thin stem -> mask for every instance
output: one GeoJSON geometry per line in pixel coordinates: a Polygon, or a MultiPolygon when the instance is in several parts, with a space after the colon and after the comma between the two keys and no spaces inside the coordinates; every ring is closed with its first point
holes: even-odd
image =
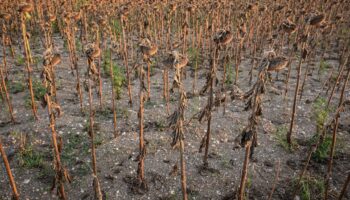
{"type": "Polygon", "coordinates": [[[31,76],[31,72],[32,70],[30,66],[31,60],[29,45],[29,44],[26,31],[25,18],[24,14],[22,12],[21,16],[21,20],[22,34],[24,44],[26,60],[26,67],[28,79],[28,83],[31,99],[31,105],[33,114],[35,119],[38,120],[37,110],[35,102],[33,88],[31,76]]]}
{"type": "Polygon", "coordinates": [[[55,128],[55,117],[51,107],[51,99],[49,95],[47,94],[45,94],[46,99],[47,103],[47,108],[50,122],[50,126],[52,135],[52,140],[55,156],[55,163],[56,177],[55,177],[58,184],[59,195],[61,199],[67,199],[65,192],[62,177],[63,179],[62,172],[63,174],[63,170],[60,157],[60,151],[58,145],[57,138],[57,134],[55,128]]]}
{"type": "MultiPolygon", "coordinates": [[[[299,62],[297,70],[298,70],[297,77],[297,81],[295,89],[293,105],[292,112],[291,120],[290,125],[289,132],[287,134],[287,141],[290,146],[292,145],[292,141],[291,137],[293,132],[294,123],[296,112],[297,99],[299,88],[300,83],[301,69],[302,62],[303,60],[302,55],[300,55],[299,62]]],[[[301,50],[301,54],[303,54],[305,43],[303,43],[302,46],[301,50]]]]}
{"type": "Polygon", "coordinates": [[[246,182],[248,171],[249,161],[251,145],[252,145],[251,141],[248,141],[245,148],[245,157],[243,165],[241,180],[239,191],[239,194],[238,199],[240,200],[244,200],[245,192],[245,188],[246,182]]]}
{"type": "Polygon", "coordinates": [[[115,106],[115,99],[114,82],[114,75],[112,59],[112,51],[110,48],[110,72],[112,93],[112,101],[113,117],[113,123],[114,137],[116,137],[118,136],[117,127],[117,116],[115,106]]]}
{"type": "MultiPolygon", "coordinates": [[[[340,115],[338,114],[337,113],[335,120],[335,125],[333,130],[332,139],[331,150],[330,152],[328,165],[327,172],[325,179],[325,194],[324,199],[326,200],[328,199],[328,195],[331,175],[332,174],[333,162],[334,155],[335,151],[336,139],[336,134],[338,129],[339,123],[339,119],[340,115]]],[[[344,96],[345,91],[350,75],[350,67],[347,72],[346,79],[343,86],[339,100],[338,109],[342,107],[344,96]]]]}
{"type": "Polygon", "coordinates": [[[277,164],[275,176],[274,180],[270,194],[268,198],[268,200],[271,200],[274,192],[275,190],[276,185],[279,179],[280,169],[280,161],[278,161],[277,164]]]}
{"type": "Polygon", "coordinates": [[[5,165],[6,170],[10,183],[13,193],[13,197],[15,200],[19,200],[19,194],[17,190],[16,183],[13,177],[9,163],[7,157],[6,153],[3,148],[1,138],[0,139],[0,150],[2,157],[3,160],[5,165]]]}
{"type": "Polygon", "coordinates": [[[13,122],[15,122],[15,120],[12,106],[11,99],[8,92],[6,85],[5,78],[3,74],[3,70],[1,66],[0,67],[0,71],[1,83],[0,85],[2,85],[2,89],[4,90],[6,96],[6,100],[8,107],[12,123],[13,122]]]}
{"type": "Polygon", "coordinates": [[[144,119],[144,99],[143,88],[144,90],[143,81],[143,72],[142,65],[140,65],[140,75],[139,73],[140,79],[140,89],[139,94],[140,98],[139,100],[140,102],[138,118],[139,116],[139,155],[138,174],[138,180],[141,188],[146,189],[147,187],[147,185],[145,181],[144,166],[144,160],[146,152],[145,148],[144,139],[144,123],[143,125],[144,119]]]}
{"type": "MultiPolygon", "coordinates": [[[[184,154],[184,143],[183,138],[184,137],[180,136],[180,154],[181,170],[181,183],[183,196],[183,200],[187,200],[188,199],[187,195],[187,191],[186,176],[186,168],[184,154]]],[[[181,120],[180,125],[182,127],[183,122],[181,120]]]]}
{"type": "MultiPolygon", "coordinates": [[[[94,122],[93,111],[91,85],[91,81],[92,80],[88,79],[89,101],[89,113],[90,111],[89,122],[90,126],[89,127],[89,131],[91,147],[92,164],[93,174],[93,179],[95,194],[95,198],[101,200],[102,200],[102,195],[99,182],[97,175],[96,157],[94,141],[94,131],[93,126],[94,122]]],[[[89,60],[89,65],[91,65],[91,62],[94,62],[89,60]]]]}
{"type": "Polygon", "coordinates": [[[341,200],[345,194],[348,186],[350,182],[350,172],[349,170],[347,178],[344,184],[341,192],[338,198],[338,200],[341,200]]]}
{"type": "Polygon", "coordinates": [[[123,19],[121,19],[122,25],[123,42],[123,50],[124,62],[126,67],[126,71],[128,86],[127,85],[128,89],[129,101],[130,106],[132,106],[132,95],[131,91],[132,89],[131,87],[130,72],[128,64],[128,56],[127,43],[125,29],[125,23],[123,19]]]}
{"type": "Polygon", "coordinates": [[[207,167],[208,165],[208,158],[209,148],[211,129],[212,108],[213,104],[213,85],[215,81],[215,70],[216,68],[215,63],[216,57],[218,53],[218,46],[216,45],[215,49],[212,63],[211,68],[210,80],[209,85],[210,83],[209,88],[208,107],[208,115],[207,130],[205,148],[205,152],[204,156],[203,161],[204,166],[207,167]]]}

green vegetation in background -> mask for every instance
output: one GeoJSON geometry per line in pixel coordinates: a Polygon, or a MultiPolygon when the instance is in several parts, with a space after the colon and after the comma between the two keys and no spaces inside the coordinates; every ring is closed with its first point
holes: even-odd
{"type": "MultiPolygon", "coordinates": [[[[331,147],[332,141],[332,137],[328,136],[326,136],[318,146],[316,150],[312,153],[312,160],[319,163],[324,163],[327,161],[331,147]]],[[[313,145],[319,142],[320,135],[319,134],[315,134],[309,141],[309,145],[313,145]]]]}
{"type": "Polygon", "coordinates": [[[43,166],[43,162],[44,158],[42,154],[38,152],[33,150],[32,146],[29,146],[22,150],[18,155],[19,162],[21,166],[28,168],[42,168],[43,166]]]}
{"type": "Polygon", "coordinates": [[[25,86],[22,82],[18,81],[8,81],[7,84],[8,88],[10,93],[15,94],[19,93],[24,91],[26,87],[25,86]]]}
{"type": "Polygon", "coordinates": [[[314,153],[313,151],[312,157],[312,161],[313,160],[320,163],[327,161],[327,160],[329,153],[331,147],[332,139],[331,137],[326,135],[322,140],[323,141],[320,141],[320,137],[323,133],[325,127],[324,127],[326,123],[330,113],[332,110],[331,108],[327,107],[327,102],[325,98],[317,98],[315,102],[314,102],[312,106],[313,110],[313,118],[315,119],[316,123],[316,133],[308,142],[309,145],[314,145],[318,143],[318,141],[322,143],[318,144],[317,148],[314,153]]]}
{"type": "Polygon", "coordinates": [[[15,63],[17,66],[21,66],[24,65],[25,61],[25,59],[22,55],[18,54],[17,54],[16,58],[15,63]]]}
{"type": "MultiPolygon", "coordinates": [[[[116,98],[119,99],[121,98],[122,87],[126,82],[125,73],[124,69],[115,63],[112,62],[113,68],[112,66],[114,78],[113,81],[113,86],[116,93],[116,98]]],[[[103,54],[103,61],[102,66],[105,75],[110,76],[110,58],[111,54],[110,50],[106,50],[103,54]]]]}
{"type": "MultiPolygon", "coordinates": [[[[324,185],[324,181],[321,179],[320,179],[313,177],[306,176],[300,181],[299,192],[298,190],[299,194],[301,200],[321,199],[322,199],[325,189],[324,185]]],[[[293,180],[295,186],[296,184],[298,179],[293,180]]]]}
{"type": "MultiPolygon", "coordinates": [[[[46,94],[46,89],[41,82],[37,80],[33,80],[32,83],[33,90],[34,96],[35,101],[39,101],[43,99],[45,94],[46,94]]],[[[25,108],[30,109],[32,104],[30,94],[26,94],[24,98],[25,100],[24,99],[25,108]]]]}
{"type": "Polygon", "coordinates": [[[77,9],[75,10],[80,10],[84,5],[89,4],[90,0],[77,0],[75,6],[73,6],[77,9]]]}
{"type": "Polygon", "coordinates": [[[59,29],[58,22],[56,19],[54,22],[53,21],[51,25],[53,33],[59,33],[59,29]]]}
{"type": "Polygon", "coordinates": [[[122,28],[120,20],[114,19],[111,20],[111,25],[113,33],[116,33],[114,34],[118,37],[120,37],[122,33],[122,28]]]}
{"type": "Polygon", "coordinates": [[[319,131],[323,128],[324,124],[325,124],[330,112],[333,110],[327,107],[327,102],[325,98],[318,97],[320,98],[315,99],[317,100],[313,103],[312,109],[313,107],[313,116],[316,121],[317,129],[319,131]]]}
{"type": "Polygon", "coordinates": [[[323,74],[327,71],[326,70],[330,68],[330,64],[326,61],[325,60],[321,60],[320,63],[319,73],[322,74],[323,74]]]}
{"type": "Polygon", "coordinates": [[[278,126],[274,135],[274,137],[278,145],[279,146],[280,146],[284,149],[289,152],[293,152],[294,150],[298,148],[298,147],[295,141],[292,141],[292,145],[289,145],[288,141],[287,143],[287,137],[286,137],[288,130],[286,126],[278,126]]]}
{"type": "Polygon", "coordinates": [[[203,63],[203,59],[200,57],[200,53],[198,49],[196,48],[191,47],[189,48],[188,48],[187,52],[190,63],[193,65],[194,71],[195,69],[196,65],[196,61],[198,66],[199,65],[203,63]]]}
{"type": "Polygon", "coordinates": [[[43,99],[45,94],[46,94],[47,90],[40,81],[36,80],[33,80],[33,89],[35,100],[37,100],[38,101],[43,99]]]}
{"type": "Polygon", "coordinates": [[[231,63],[227,63],[226,68],[226,78],[225,82],[227,85],[231,85],[233,84],[233,80],[234,74],[235,73],[233,69],[233,67],[231,67],[231,63]]]}

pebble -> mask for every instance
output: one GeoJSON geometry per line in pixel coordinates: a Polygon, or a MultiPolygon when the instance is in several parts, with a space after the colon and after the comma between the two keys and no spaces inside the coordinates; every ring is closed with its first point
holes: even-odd
{"type": "Polygon", "coordinates": [[[22,182],[25,184],[28,184],[30,181],[30,179],[26,179],[22,182]]]}

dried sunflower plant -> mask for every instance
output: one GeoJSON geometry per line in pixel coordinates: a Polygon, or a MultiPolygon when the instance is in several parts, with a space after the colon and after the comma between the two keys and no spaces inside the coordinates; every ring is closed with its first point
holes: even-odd
{"type": "Polygon", "coordinates": [[[95,193],[95,198],[101,200],[102,198],[102,194],[99,181],[97,174],[97,165],[95,148],[94,139],[95,135],[94,130],[94,112],[93,103],[92,86],[95,82],[94,86],[96,86],[97,85],[99,81],[98,74],[99,73],[94,61],[95,61],[95,59],[99,57],[101,52],[99,48],[96,44],[92,43],[90,43],[86,45],[85,49],[85,53],[88,59],[88,66],[86,75],[86,79],[87,91],[89,95],[89,129],[88,133],[90,137],[91,151],[92,160],[93,180],[93,185],[95,193]]]}
{"type": "Polygon", "coordinates": [[[44,52],[43,59],[43,63],[42,80],[43,84],[46,89],[46,93],[42,100],[42,105],[46,107],[48,112],[50,125],[49,126],[51,130],[52,135],[52,139],[54,158],[54,162],[55,178],[52,187],[52,191],[57,185],[57,193],[60,199],[67,199],[66,193],[64,187],[65,182],[71,182],[71,179],[66,168],[64,166],[61,160],[61,155],[63,147],[63,142],[61,137],[57,135],[55,124],[56,118],[62,115],[61,107],[57,102],[56,94],[56,90],[54,82],[54,69],[61,61],[59,54],[53,54],[52,49],[48,49],[44,52]]]}
{"type": "Polygon", "coordinates": [[[181,175],[181,185],[183,197],[184,200],[188,199],[187,195],[186,172],[186,168],[184,152],[185,152],[184,135],[184,126],[183,128],[185,118],[184,115],[187,103],[186,93],[183,84],[181,80],[181,70],[187,65],[188,61],[187,57],[183,55],[178,53],[177,51],[173,51],[173,65],[175,69],[175,74],[172,89],[178,88],[178,106],[174,113],[168,117],[169,127],[173,128],[173,139],[171,145],[174,149],[179,147],[180,151],[180,155],[181,175]]]}

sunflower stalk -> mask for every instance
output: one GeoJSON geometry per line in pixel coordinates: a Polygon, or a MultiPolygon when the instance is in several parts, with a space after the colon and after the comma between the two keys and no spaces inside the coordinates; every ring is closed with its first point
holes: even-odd
{"type": "Polygon", "coordinates": [[[92,82],[94,82],[96,86],[96,82],[99,82],[98,73],[98,71],[95,65],[94,60],[100,56],[100,50],[98,46],[98,45],[91,43],[86,46],[85,54],[86,53],[88,60],[88,67],[86,77],[87,86],[89,97],[89,132],[91,148],[92,165],[93,179],[93,185],[95,193],[95,198],[99,200],[102,200],[102,194],[100,185],[99,180],[97,174],[97,165],[95,148],[94,139],[95,135],[93,125],[94,127],[94,114],[93,105],[92,86],[92,82]]]}
{"type": "Polygon", "coordinates": [[[12,174],[8,159],[5,150],[4,151],[3,146],[1,138],[0,139],[0,151],[3,161],[5,165],[6,170],[9,180],[12,189],[13,195],[13,199],[18,200],[19,200],[19,193],[16,186],[16,183],[12,174]]]}
{"type": "Polygon", "coordinates": [[[55,125],[56,118],[60,117],[62,113],[61,108],[57,102],[53,97],[55,89],[54,80],[54,68],[61,60],[57,61],[57,56],[52,54],[51,49],[47,49],[44,54],[44,67],[42,73],[43,83],[46,89],[46,93],[42,100],[42,105],[47,107],[51,132],[54,156],[54,162],[55,178],[51,190],[53,190],[57,185],[57,193],[60,199],[67,199],[66,193],[64,187],[65,182],[71,182],[71,179],[66,168],[63,165],[61,161],[61,153],[63,146],[62,138],[57,135],[55,125]]]}

